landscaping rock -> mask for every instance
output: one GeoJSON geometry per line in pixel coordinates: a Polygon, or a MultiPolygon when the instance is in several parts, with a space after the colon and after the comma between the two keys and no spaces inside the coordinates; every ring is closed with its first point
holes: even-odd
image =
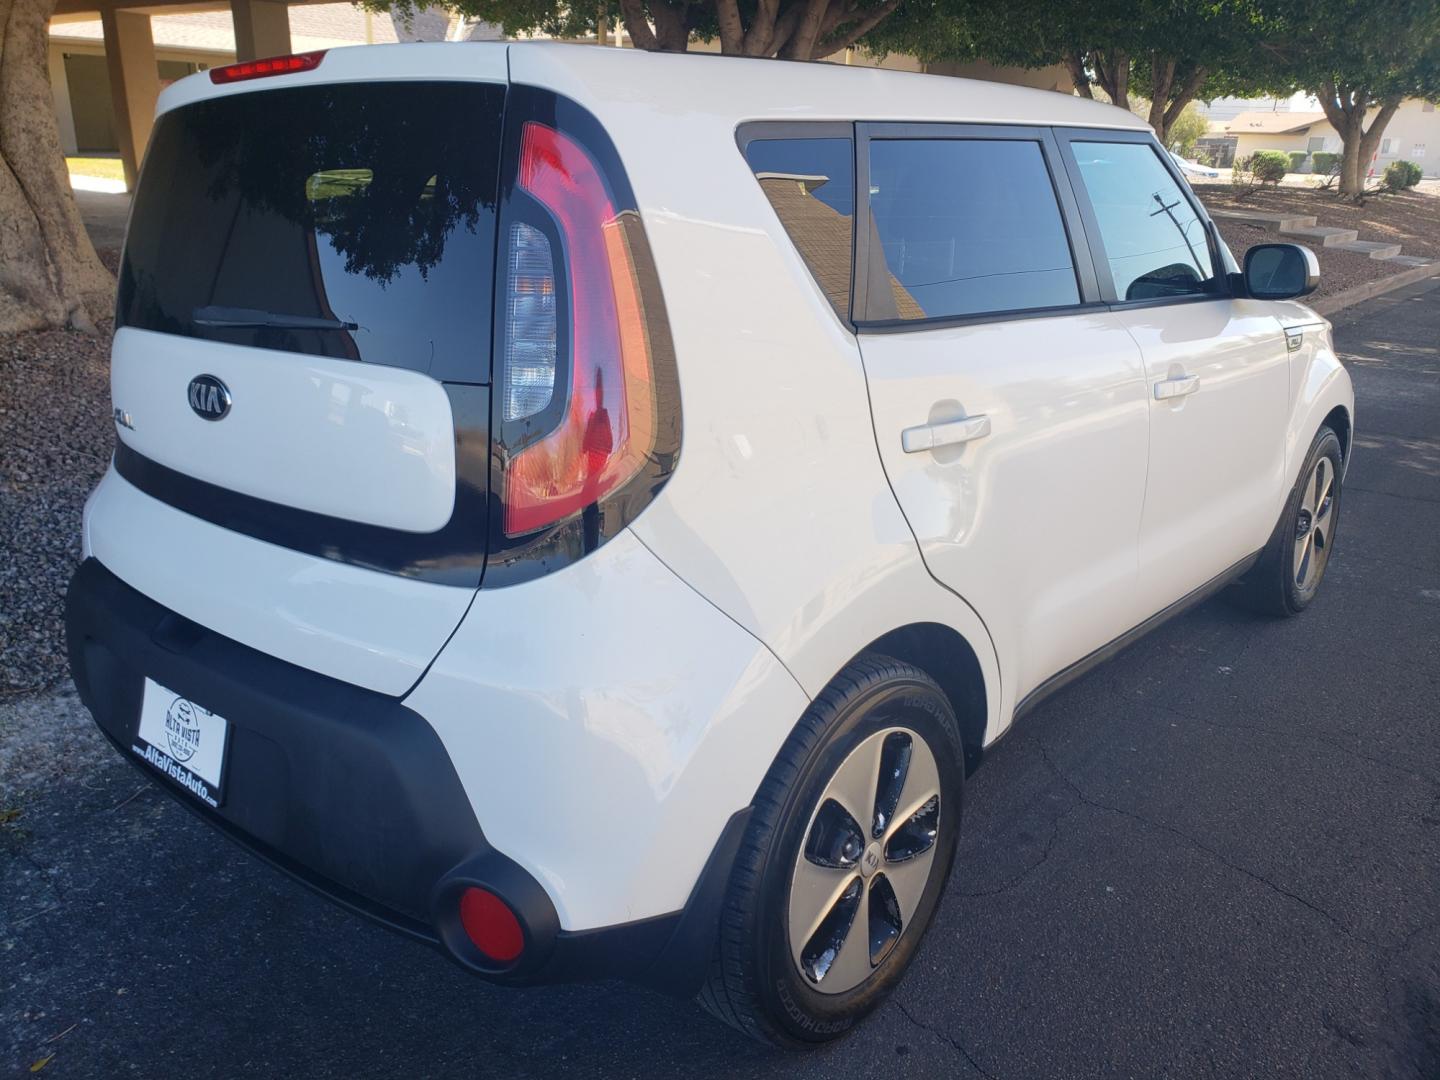
{"type": "Polygon", "coordinates": [[[110,333],[108,322],[96,336],[62,330],[0,337],[0,507],[0,643],[0,696],[48,688],[66,676],[63,616],[65,589],[80,555],[81,514],[85,500],[107,467],[113,450],[113,423],[110,418],[108,361],[110,333]]]}

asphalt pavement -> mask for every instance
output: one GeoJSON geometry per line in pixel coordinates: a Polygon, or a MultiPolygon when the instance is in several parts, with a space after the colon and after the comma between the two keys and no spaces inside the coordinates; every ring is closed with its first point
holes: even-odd
{"type": "Polygon", "coordinates": [[[505,990],[471,979],[440,956],[345,914],[235,848],[150,787],[99,740],[70,695],[0,703],[0,809],[20,812],[0,828],[0,1071],[55,1077],[174,1076],[583,1076],[1390,1077],[1440,1077],[1440,327],[1440,287],[1377,300],[1341,319],[1337,340],[1358,386],[1358,432],[1336,549],[1321,596],[1300,619],[1269,621],[1212,601],[1169,624],[1032,713],[990,753],[971,781],[960,863],[932,933],[900,991],[856,1034],[829,1049],[798,1057],[756,1047],[686,1003],[620,984],[505,990]]]}

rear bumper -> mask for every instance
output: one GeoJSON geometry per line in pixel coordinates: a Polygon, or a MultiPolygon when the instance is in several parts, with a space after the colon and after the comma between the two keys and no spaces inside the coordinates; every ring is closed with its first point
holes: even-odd
{"type": "Polygon", "coordinates": [[[699,983],[713,936],[718,903],[749,810],[736,814],[721,837],[684,910],[618,926],[576,932],[561,931],[554,905],[534,877],[488,843],[446,749],[430,723],[399,700],[291,665],[204,629],[134,590],[92,558],[81,565],[70,585],[66,608],[70,659],[77,690],[103,732],[127,759],[187,808],[248,849],[339,904],[440,949],[479,974],[501,982],[534,983],[617,976],[685,993],[699,983]],[[146,676],[230,720],[223,801],[213,809],[140,758],[137,728],[146,676]],[[458,925],[458,893],[468,884],[482,885],[506,899],[526,931],[526,949],[517,964],[505,971],[490,970],[458,925]]]}

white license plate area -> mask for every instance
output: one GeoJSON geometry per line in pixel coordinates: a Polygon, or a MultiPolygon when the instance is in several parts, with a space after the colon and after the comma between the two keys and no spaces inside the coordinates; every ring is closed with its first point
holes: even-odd
{"type": "Polygon", "coordinates": [[[224,768],[229,726],[224,718],[147,678],[145,682],[140,720],[132,751],[155,769],[211,807],[218,807],[222,801],[224,768]]]}

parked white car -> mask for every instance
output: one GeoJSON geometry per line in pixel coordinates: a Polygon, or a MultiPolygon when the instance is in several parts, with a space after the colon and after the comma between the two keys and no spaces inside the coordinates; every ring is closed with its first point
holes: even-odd
{"type": "Polygon", "coordinates": [[[1218,170],[1186,159],[1174,151],[1168,151],[1169,155],[1184,176],[1211,179],[1217,179],[1220,175],[1218,170]]]}
{"type": "Polygon", "coordinates": [[[364,47],[218,68],[167,87],[129,222],[112,353],[116,459],[90,500],[68,612],[72,665],[81,696],[119,751],[220,831],[342,904],[433,945],[485,978],[516,984],[614,975],[693,995],[746,1033],[790,1047],[836,1038],[893,990],[914,958],[953,868],[967,767],[1035,703],[1167,617],[1228,584],[1258,608],[1293,615],[1314,598],[1332,551],[1352,433],[1353,395],[1323,319],[1293,300],[1316,287],[1315,258],[1292,244],[1251,248],[1242,272],[1150,130],[1126,111],[1053,93],[934,76],[557,45],[461,44],[364,47]]]}

